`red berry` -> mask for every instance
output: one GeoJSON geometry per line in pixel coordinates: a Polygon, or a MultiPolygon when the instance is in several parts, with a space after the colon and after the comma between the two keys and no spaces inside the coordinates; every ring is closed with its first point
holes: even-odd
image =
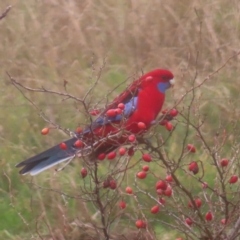
{"type": "Polygon", "coordinates": [[[64,143],[60,143],[60,147],[62,150],[66,150],[67,149],[67,145],[63,142],[64,143]]]}
{"type": "Polygon", "coordinates": [[[167,201],[163,198],[159,198],[159,201],[163,206],[166,202],[167,201]]]}
{"type": "Polygon", "coordinates": [[[146,227],[146,223],[142,220],[137,220],[135,224],[137,228],[145,228],[146,227]]]}
{"type": "Polygon", "coordinates": [[[125,109],[125,105],[123,103],[119,103],[118,106],[118,108],[123,109],[121,110],[125,109]]]}
{"type": "Polygon", "coordinates": [[[228,159],[224,158],[220,161],[221,166],[224,167],[228,165],[229,161],[228,159]]]}
{"type": "Polygon", "coordinates": [[[115,111],[117,115],[120,114],[122,114],[122,109],[118,108],[116,108],[115,111]]]}
{"type": "Polygon", "coordinates": [[[105,159],[106,155],[105,153],[100,153],[98,156],[98,160],[102,161],[103,160],[105,159]]]}
{"type": "Polygon", "coordinates": [[[213,217],[212,213],[210,212],[212,211],[210,211],[206,213],[205,218],[207,221],[211,221],[213,217]]]}
{"type": "Polygon", "coordinates": [[[221,219],[221,223],[222,225],[229,224],[230,223],[230,219],[227,220],[227,222],[225,218],[223,219],[221,219]]]}
{"type": "Polygon", "coordinates": [[[110,188],[112,189],[116,189],[117,185],[115,180],[110,180],[109,185],[110,188]]]}
{"type": "Polygon", "coordinates": [[[172,195],[172,188],[169,186],[167,186],[167,189],[162,193],[166,196],[171,197],[172,195]]]}
{"type": "Polygon", "coordinates": [[[166,110],[162,110],[162,112],[163,114],[167,114],[168,110],[169,109],[164,109],[166,110]]]}
{"type": "Polygon", "coordinates": [[[202,199],[198,198],[196,200],[195,198],[195,203],[198,209],[199,208],[200,208],[202,204],[201,200],[202,199]]]}
{"type": "Polygon", "coordinates": [[[151,208],[151,213],[154,214],[158,213],[160,209],[159,205],[155,205],[155,206],[151,208]]]}
{"type": "Polygon", "coordinates": [[[116,156],[116,152],[112,151],[113,152],[108,153],[107,158],[109,160],[111,160],[115,158],[116,156]]]}
{"type": "Polygon", "coordinates": [[[146,153],[142,155],[142,159],[146,162],[151,162],[152,160],[151,155],[150,155],[146,153]]]}
{"type": "Polygon", "coordinates": [[[160,125],[165,126],[168,121],[165,119],[160,122],[159,123],[160,125]]]}
{"type": "Polygon", "coordinates": [[[138,172],[137,175],[138,178],[141,179],[145,179],[147,175],[148,174],[144,171],[140,172],[138,172]]]}
{"type": "Polygon", "coordinates": [[[195,174],[197,174],[199,172],[199,168],[197,162],[194,161],[190,163],[189,166],[189,170],[193,172],[195,174]]]}
{"type": "Polygon", "coordinates": [[[226,224],[226,219],[221,219],[221,224],[224,225],[226,224]]]}
{"type": "Polygon", "coordinates": [[[74,144],[74,146],[79,148],[82,147],[83,143],[81,140],[77,140],[74,144]]]}
{"type": "Polygon", "coordinates": [[[156,191],[158,195],[162,195],[164,191],[165,190],[159,189],[156,190],[156,191]]]}
{"type": "Polygon", "coordinates": [[[42,136],[43,135],[47,135],[49,132],[49,128],[43,128],[41,131],[42,136]]]}
{"type": "Polygon", "coordinates": [[[202,187],[203,189],[208,188],[208,183],[207,182],[203,182],[202,185],[202,187]]]}
{"type": "Polygon", "coordinates": [[[129,135],[128,139],[130,143],[131,142],[134,142],[136,139],[135,135],[129,135]]]}
{"type": "Polygon", "coordinates": [[[141,122],[138,122],[138,128],[141,129],[146,129],[146,127],[145,123],[141,122]]]}
{"type": "Polygon", "coordinates": [[[137,228],[142,228],[143,224],[142,225],[142,220],[137,220],[135,224],[137,228]]]}
{"type": "Polygon", "coordinates": [[[104,181],[103,184],[103,188],[108,188],[109,186],[109,180],[108,179],[104,181]]]}
{"type": "Polygon", "coordinates": [[[80,134],[82,132],[82,128],[78,127],[77,126],[76,133],[80,134]]]}
{"type": "Polygon", "coordinates": [[[116,109],[109,109],[106,113],[107,116],[110,117],[115,117],[117,114],[115,110],[116,109]]]}
{"type": "MultiPolygon", "coordinates": [[[[200,208],[202,204],[201,199],[198,198],[194,200],[197,208],[200,208]]],[[[188,207],[192,208],[193,206],[192,202],[190,201],[189,200],[188,207]]]]}
{"type": "Polygon", "coordinates": [[[142,167],[142,170],[146,172],[149,170],[149,166],[146,165],[142,167]]]}
{"type": "Polygon", "coordinates": [[[133,147],[131,147],[130,149],[129,147],[128,154],[129,156],[133,156],[135,152],[133,147]]]}
{"type": "Polygon", "coordinates": [[[170,122],[166,122],[165,127],[168,131],[172,131],[173,127],[173,126],[170,122]]]}
{"type": "Polygon", "coordinates": [[[185,221],[187,225],[191,226],[193,223],[192,219],[190,218],[186,218],[186,220],[185,221]]]}
{"type": "Polygon", "coordinates": [[[86,168],[82,168],[81,171],[82,178],[85,178],[86,177],[88,173],[86,168]]]}
{"type": "Polygon", "coordinates": [[[230,178],[229,183],[232,184],[233,184],[237,182],[238,180],[238,176],[234,175],[230,178]]]}
{"type": "Polygon", "coordinates": [[[121,156],[125,155],[126,151],[126,149],[122,147],[119,149],[119,153],[121,156]]]}
{"type": "Polygon", "coordinates": [[[119,204],[119,206],[121,209],[125,209],[126,207],[126,203],[123,201],[122,200],[119,204]]]}
{"type": "Polygon", "coordinates": [[[163,180],[159,180],[156,184],[156,189],[160,189],[165,191],[167,188],[168,187],[166,182],[163,180]]]}
{"type": "Polygon", "coordinates": [[[90,113],[92,116],[95,116],[99,114],[101,112],[99,110],[95,109],[93,110],[91,110],[90,113]]]}
{"type": "Polygon", "coordinates": [[[133,191],[131,187],[126,187],[126,193],[131,194],[133,193],[133,191]]]}
{"type": "Polygon", "coordinates": [[[195,153],[196,152],[196,148],[195,147],[193,144],[188,144],[187,147],[188,151],[193,152],[191,153],[195,153]]]}
{"type": "Polygon", "coordinates": [[[176,109],[172,109],[171,111],[170,109],[170,114],[173,118],[174,117],[178,115],[178,111],[176,109]]]}
{"type": "Polygon", "coordinates": [[[167,175],[166,178],[167,183],[168,182],[172,182],[173,180],[171,175],[167,175]]]}

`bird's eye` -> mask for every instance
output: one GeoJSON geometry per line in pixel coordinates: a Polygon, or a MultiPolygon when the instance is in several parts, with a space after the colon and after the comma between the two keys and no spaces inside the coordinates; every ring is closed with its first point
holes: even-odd
{"type": "Polygon", "coordinates": [[[162,79],[166,81],[167,81],[168,78],[166,76],[162,76],[162,79]]]}

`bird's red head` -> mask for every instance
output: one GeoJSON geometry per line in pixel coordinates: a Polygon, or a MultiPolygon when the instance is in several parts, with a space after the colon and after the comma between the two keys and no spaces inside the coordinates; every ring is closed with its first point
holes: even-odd
{"type": "Polygon", "coordinates": [[[145,89],[154,85],[156,85],[159,92],[164,94],[166,89],[167,89],[173,85],[174,83],[174,75],[168,70],[160,69],[156,69],[144,75],[140,78],[140,86],[145,89]]]}

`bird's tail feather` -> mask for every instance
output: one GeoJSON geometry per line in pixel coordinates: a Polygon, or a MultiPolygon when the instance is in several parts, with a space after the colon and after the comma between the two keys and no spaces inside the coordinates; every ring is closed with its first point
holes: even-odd
{"type": "Polygon", "coordinates": [[[66,150],[61,149],[59,144],[43,152],[24,161],[16,165],[16,167],[23,167],[19,172],[19,173],[24,175],[28,173],[32,174],[30,175],[35,175],[57,164],[71,159],[75,157],[76,152],[76,148],[74,147],[74,143],[75,143],[77,139],[75,137],[64,142],[66,144],[67,148],[66,150]]]}

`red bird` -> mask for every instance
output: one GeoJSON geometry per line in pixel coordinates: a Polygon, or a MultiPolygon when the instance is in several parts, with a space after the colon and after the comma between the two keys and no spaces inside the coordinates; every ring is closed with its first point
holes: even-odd
{"type": "Polygon", "coordinates": [[[23,175],[29,173],[35,175],[61,162],[73,159],[76,156],[87,157],[91,159],[95,159],[99,153],[108,153],[127,142],[129,134],[142,134],[152,126],[163,105],[165,97],[165,92],[174,82],[174,76],[169,70],[156,69],[144,75],[139,79],[133,82],[126,90],[113,100],[113,102],[107,106],[105,110],[101,112],[95,121],[86,129],[80,134],[76,133],[74,137],[64,142],[64,150],[62,145],[57,145],[16,165],[16,167],[23,167],[19,173],[23,175]],[[145,124],[145,129],[139,128],[138,122],[141,122],[145,124]],[[118,107],[121,102],[122,109],[118,107]]]}

